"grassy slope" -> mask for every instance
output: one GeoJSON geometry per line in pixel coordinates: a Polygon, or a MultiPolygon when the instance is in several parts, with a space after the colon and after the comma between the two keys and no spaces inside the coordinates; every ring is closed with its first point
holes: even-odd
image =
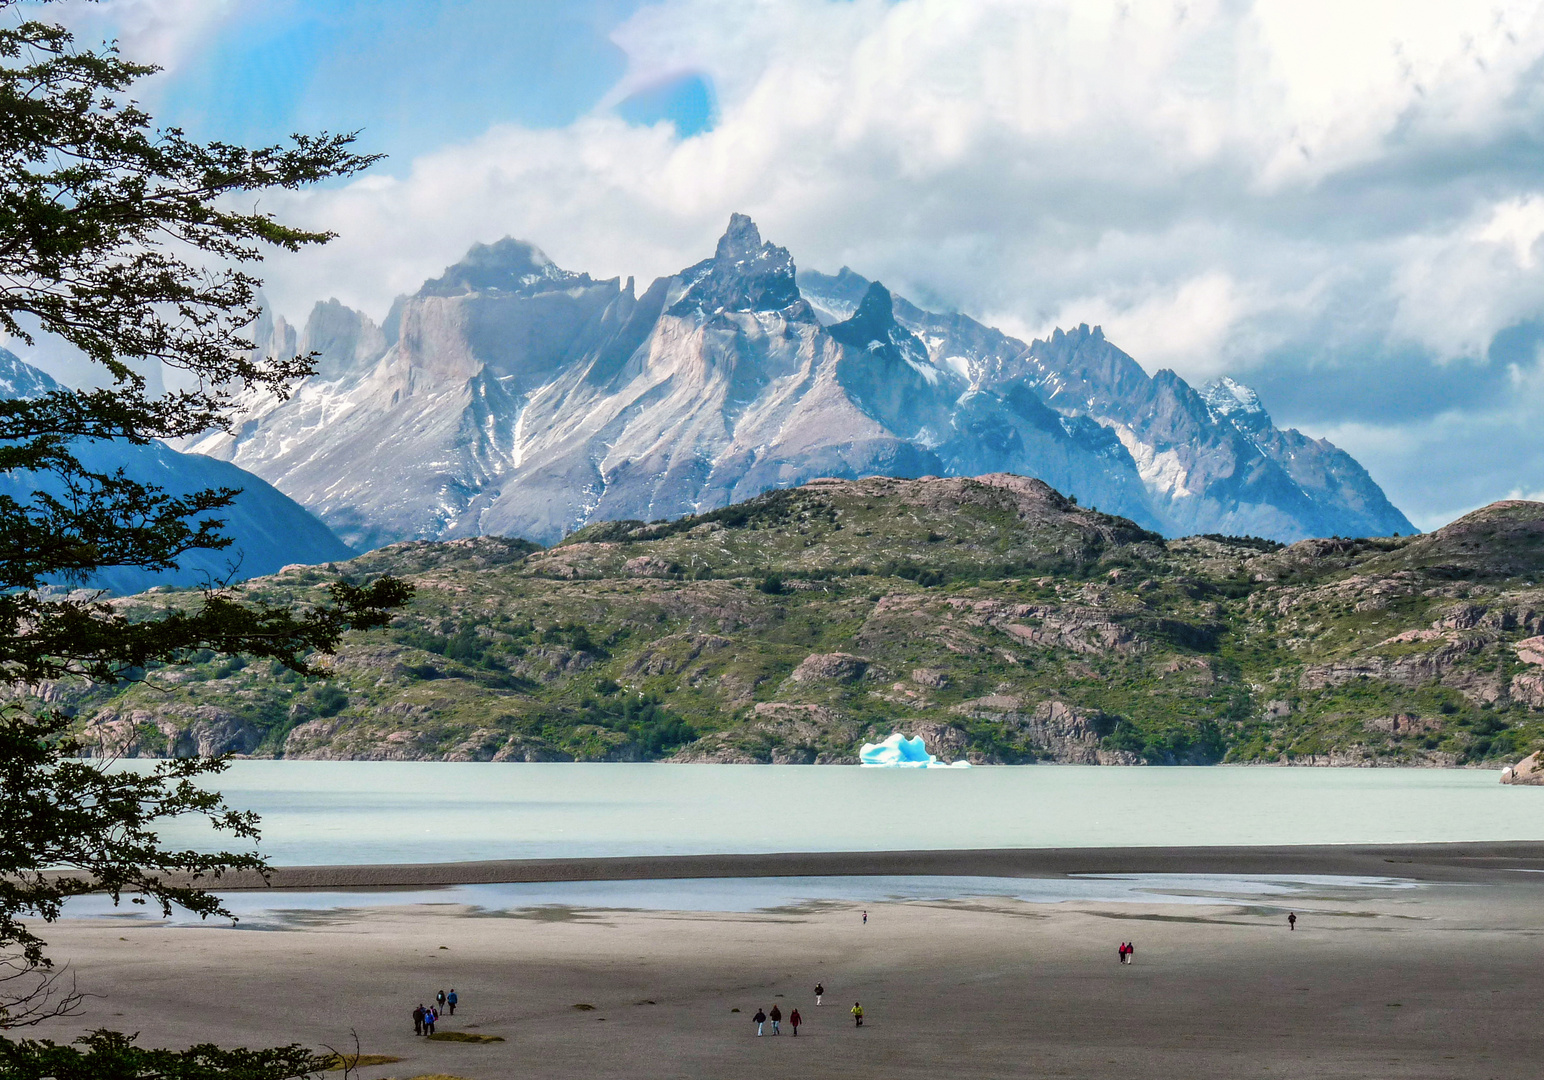
{"type": "MultiPolygon", "coordinates": [[[[86,739],[145,754],[234,749],[259,755],[479,759],[853,760],[859,743],[895,729],[923,731],[934,746],[979,760],[1438,762],[1516,759],[1544,741],[1544,668],[1519,660],[1514,642],[1544,632],[1544,505],[1503,503],[1416,540],[1308,541],[1283,550],[1270,543],[1194,538],[1165,543],[1128,522],[1077,507],[1037,482],[1011,478],[987,484],[966,480],[820,482],[672,524],[602,523],[549,550],[498,539],[396,545],[337,567],[293,570],[249,585],[259,596],[306,599],[334,574],[403,574],[420,587],[412,608],[390,629],[349,639],[326,683],[306,685],[264,664],[241,667],[210,656],[178,683],[152,672],[152,686],[53,690],[79,711],[86,739]]],[[[127,600],[129,609],[183,602],[174,591],[127,600]]]]}

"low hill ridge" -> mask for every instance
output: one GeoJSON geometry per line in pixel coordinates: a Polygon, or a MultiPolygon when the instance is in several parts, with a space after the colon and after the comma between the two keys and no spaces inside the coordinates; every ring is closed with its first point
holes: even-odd
{"type": "MultiPolygon", "coordinates": [[[[77,710],[84,745],[129,756],[221,751],[302,758],[854,762],[858,746],[896,730],[924,736],[937,753],[980,762],[1414,764],[1497,764],[1544,746],[1544,588],[1531,539],[1544,524],[1544,503],[1498,503],[1426,538],[1310,539],[1288,546],[1257,537],[1206,535],[1167,540],[1126,519],[1081,506],[1036,479],[994,473],[973,478],[823,478],[683,519],[594,523],[550,548],[495,536],[397,543],[338,566],[354,581],[394,572],[418,585],[416,601],[388,630],[348,637],[325,684],[307,685],[270,666],[206,659],[182,682],[142,687],[45,686],[50,701],[77,710]],[[1455,547],[1485,573],[1454,575],[1455,547]]],[[[254,596],[302,602],[318,595],[332,574],[297,567],[248,585],[254,596]]],[[[126,613],[183,602],[177,593],[121,601],[126,613]]]]}

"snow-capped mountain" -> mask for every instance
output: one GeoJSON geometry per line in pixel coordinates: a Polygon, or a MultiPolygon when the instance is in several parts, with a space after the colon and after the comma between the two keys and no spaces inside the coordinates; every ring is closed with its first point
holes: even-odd
{"type": "MultiPolygon", "coordinates": [[[[138,592],[155,585],[198,585],[208,582],[236,581],[273,573],[288,564],[311,564],[345,560],[356,555],[311,513],[258,477],[228,463],[178,451],[157,440],[141,446],[123,440],[81,440],[71,448],[79,461],[90,471],[109,475],[121,467],[133,481],[158,486],[171,495],[186,495],[204,489],[225,487],[242,489],[230,507],[212,515],[226,520],[222,533],[234,542],[223,550],[189,552],[181,557],[177,571],[157,572],[128,567],[106,568],[85,584],[121,594],[138,592]]],[[[0,398],[36,397],[61,388],[51,377],[0,347],[0,398]]],[[[55,478],[22,470],[0,473],[0,494],[26,504],[34,492],[44,490],[60,494],[55,478]]]]}
{"type": "Polygon", "coordinates": [[[1328,444],[1274,429],[1265,413],[1227,405],[1211,386],[1205,398],[1169,371],[1152,377],[1087,326],[1027,345],[959,314],[929,313],[845,268],[836,276],[797,271],[788,250],[763,241],[749,217],[734,215],[713,256],[636,293],[633,283],[561,270],[532,245],[511,239],[475,247],[464,260],[394,305],[382,327],[333,301],[317,305],[298,335],[276,316],[256,327],[260,349],[319,352],[319,370],[284,403],[254,400],[234,433],[213,432],[186,447],[248,468],[315,511],[347,541],[362,549],[402,539],[509,533],[549,542],[591,520],[666,517],[698,512],[819,476],[1027,474],[1094,505],[1166,532],[1229,531],[1293,539],[1314,534],[1414,531],[1354,461],[1328,444]]]}

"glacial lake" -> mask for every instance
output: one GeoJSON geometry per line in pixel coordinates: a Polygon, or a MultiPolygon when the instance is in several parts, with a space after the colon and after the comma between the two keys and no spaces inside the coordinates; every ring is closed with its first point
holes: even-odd
{"type": "MultiPolygon", "coordinates": [[[[1493,770],[1280,768],[1265,767],[1131,768],[1044,765],[947,770],[864,769],[851,766],[791,766],[263,761],[237,761],[211,781],[235,807],[260,813],[264,837],[259,849],[278,865],[441,862],[496,859],[797,851],[1135,846],[1186,846],[1544,840],[1544,788],[1508,787],[1493,770]]],[[[160,830],[167,843],[212,847],[209,830],[175,823],[160,830]]],[[[140,768],[149,763],[128,761],[113,767],[140,768]]]]}

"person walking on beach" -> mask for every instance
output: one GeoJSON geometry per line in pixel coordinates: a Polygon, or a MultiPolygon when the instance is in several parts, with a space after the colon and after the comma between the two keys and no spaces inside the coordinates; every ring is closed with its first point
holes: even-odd
{"type": "Polygon", "coordinates": [[[799,1026],[802,1020],[801,1015],[795,1007],[790,1014],[789,1019],[790,1024],[794,1037],[797,1037],[799,1026]]]}
{"type": "Polygon", "coordinates": [[[780,1009],[775,1003],[770,1012],[770,1019],[772,1026],[772,1035],[780,1035],[780,1027],[782,1016],[780,1009]]]}
{"type": "Polygon", "coordinates": [[[757,1036],[760,1037],[763,1033],[763,1026],[767,1019],[765,1012],[758,1007],[758,1012],[751,1018],[757,1027],[757,1036]]]}
{"type": "Polygon", "coordinates": [[[862,923],[866,926],[868,919],[868,914],[865,909],[862,913],[862,923]]]}
{"type": "Polygon", "coordinates": [[[455,1012],[458,1000],[458,996],[456,991],[453,987],[446,996],[446,1002],[448,1006],[448,1014],[453,1016],[455,1012]]]}
{"type": "Polygon", "coordinates": [[[860,1002],[856,1002],[850,1011],[855,1020],[855,1027],[862,1028],[864,1012],[860,1002]]]}
{"type": "Polygon", "coordinates": [[[1119,944],[1118,949],[1118,962],[1121,964],[1125,964],[1126,960],[1126,945],[1124,942],[1119,944]]]}
{"type": "Polygon", "coordinates": [[[1134,962],[1134,943],[1127,943],[1126,948],[1126,963],[1130,964],[1134,962]]]}
{"type": "Polygon", "coordinates": [[[436,1004],[438,1012],[443,1012],[446,1006],[447,996],[445,991],[441,988],[436,995],[436,1004]]]}
{"type": "Polygon", "coordinates": [[[821,1000],[824,993],[823,983],[817,983],[814,991],[816,998],[816,1003],[818,1007],[822,1004],[821,1000]]]}
{"type": "Polygon", "coordinates": [[[421,1004],[414,1009],[412,1014],[415,1032],[415,1036],[420,1036],[424,1034],[423,1028],[426,1012],[425,1007],[421,1004]]]}
{"type": "Polygon", "coordinates": [[[1290,912],[1288,918],[1289,926],[1289,930],[1295,931],[1295,925],[1297,921],[1297,917],[1294,912],[1290,912]]]}
{"type": "Polygon", "coordinates": [[[431,1006],[426,1012],[424,1019],[424,1034],[431,1037],[435,1034],[434,1029],[436,1021],[438,1017],[434,1009],[431,1006]]]}

